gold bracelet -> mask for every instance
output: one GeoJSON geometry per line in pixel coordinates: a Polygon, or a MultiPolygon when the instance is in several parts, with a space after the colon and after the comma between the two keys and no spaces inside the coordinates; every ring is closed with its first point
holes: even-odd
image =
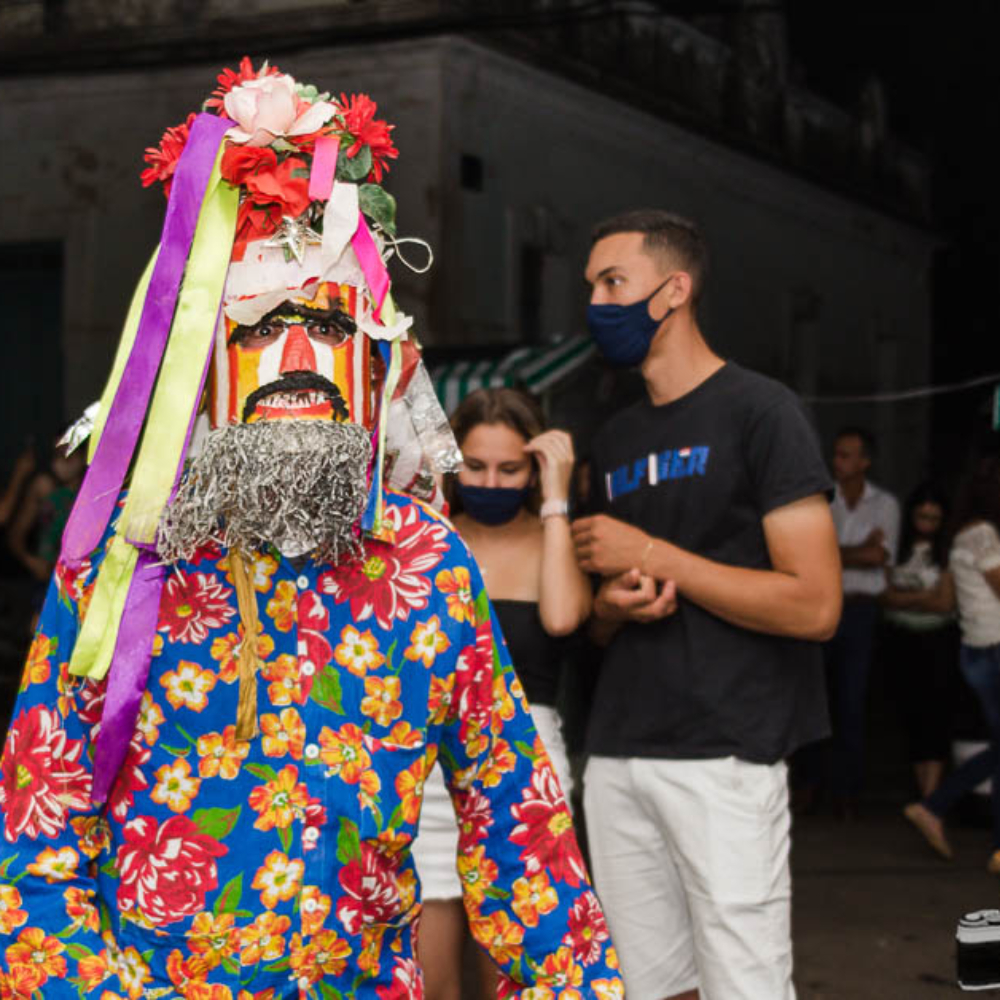
{"type": "Polygon", "coordinates": [[[653,539],[649,539],[646,546],[639,563],[639,571],[641,575],[645,575],[645,565],[648,557],[653,548],[654,543],[653,539]]]}

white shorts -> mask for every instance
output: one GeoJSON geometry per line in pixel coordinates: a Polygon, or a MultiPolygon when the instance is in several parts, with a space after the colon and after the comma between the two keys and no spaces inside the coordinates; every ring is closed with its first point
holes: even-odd
{"type": "MultiPolygon", "coordinates": [[[[422,899],[427,900],[455,899],[461,897],[461,884],[455,867],[458,845],[458,830],[451,801],[439,766],[435,766],[426,780],[418,834],[413,844],[412,851],[421,885],[422,899]]],[[[567,805],[570,785],[569,765],[559,717],[555,708],[543,705],[531,706],[531,715],[548,753],[561,786],[567,791],[567,805]]]]}
{"type": "Polygon", "coordinates": [[[628,1000],[657,1000],[697,988],[701,1000],[794,1000],[790,930],[791,883],[788,863],[790,833],[785,764],[759,765],[732,758],[697,760],[591,757],[584,775],[584,808],[595,882],[621,962],[628,1000]]]}

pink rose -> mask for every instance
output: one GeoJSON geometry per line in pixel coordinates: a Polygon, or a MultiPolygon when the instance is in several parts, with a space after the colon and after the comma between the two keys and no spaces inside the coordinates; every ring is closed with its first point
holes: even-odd
{"type": "Polygon", "coordinates": [[[225,113],[238,124],[226,134],[232,142],[254,146],[267,146],[280,137],[308,135],[317,131],[332,117],[336,109],[331,103],[322,101],[313,103],[300,99],[295,93],[295,82],[291,76],[285,74],[249,80],[229,91],[224,98],[225,113]]]}

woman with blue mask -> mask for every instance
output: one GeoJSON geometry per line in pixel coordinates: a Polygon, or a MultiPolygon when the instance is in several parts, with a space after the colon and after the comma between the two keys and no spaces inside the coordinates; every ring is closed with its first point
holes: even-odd
{"type": "MultiPolygon", "coordinates": [[[[591,587],[575,559],[568,517],[568,502],[574,459],[572,440],[564,430],[546,430],[539,403],[525,393],[507,388],[476,390],[453,413],[451,423],[463,455],[463,467],[445,486],[455,524],[479,565],[538,730],[566,795],[569,791],[568,761],[555,706],[561,657],[559,638],[575,631],[590,614],[591,587]]],[[[428,1000],[457,1000],[461,995],[461,958],[466,922],[455,864],[457,833],[453,810],[437,767],[426,781],[420,835],[413,848],[425,900],[417,945],[428,1000]]],[[[490,963],[481,962],[481,996],[496,996],[496,977],[490,963]]]]}

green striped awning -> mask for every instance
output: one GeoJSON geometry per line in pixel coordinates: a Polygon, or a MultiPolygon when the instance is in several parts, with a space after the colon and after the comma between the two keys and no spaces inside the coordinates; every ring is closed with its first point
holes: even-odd
{"type": "Polygon", "coordinates": [[[508,386],[522,388],[539,395],[583,365],[596,351],[590,336],[578,335],[554,345],[519,347],[500,357],[480,360],[458,360],[441,364],[432,369],[431,374],[435,390],[446,412],[450,414],[464,397],[478,388],[508,386]]]}

